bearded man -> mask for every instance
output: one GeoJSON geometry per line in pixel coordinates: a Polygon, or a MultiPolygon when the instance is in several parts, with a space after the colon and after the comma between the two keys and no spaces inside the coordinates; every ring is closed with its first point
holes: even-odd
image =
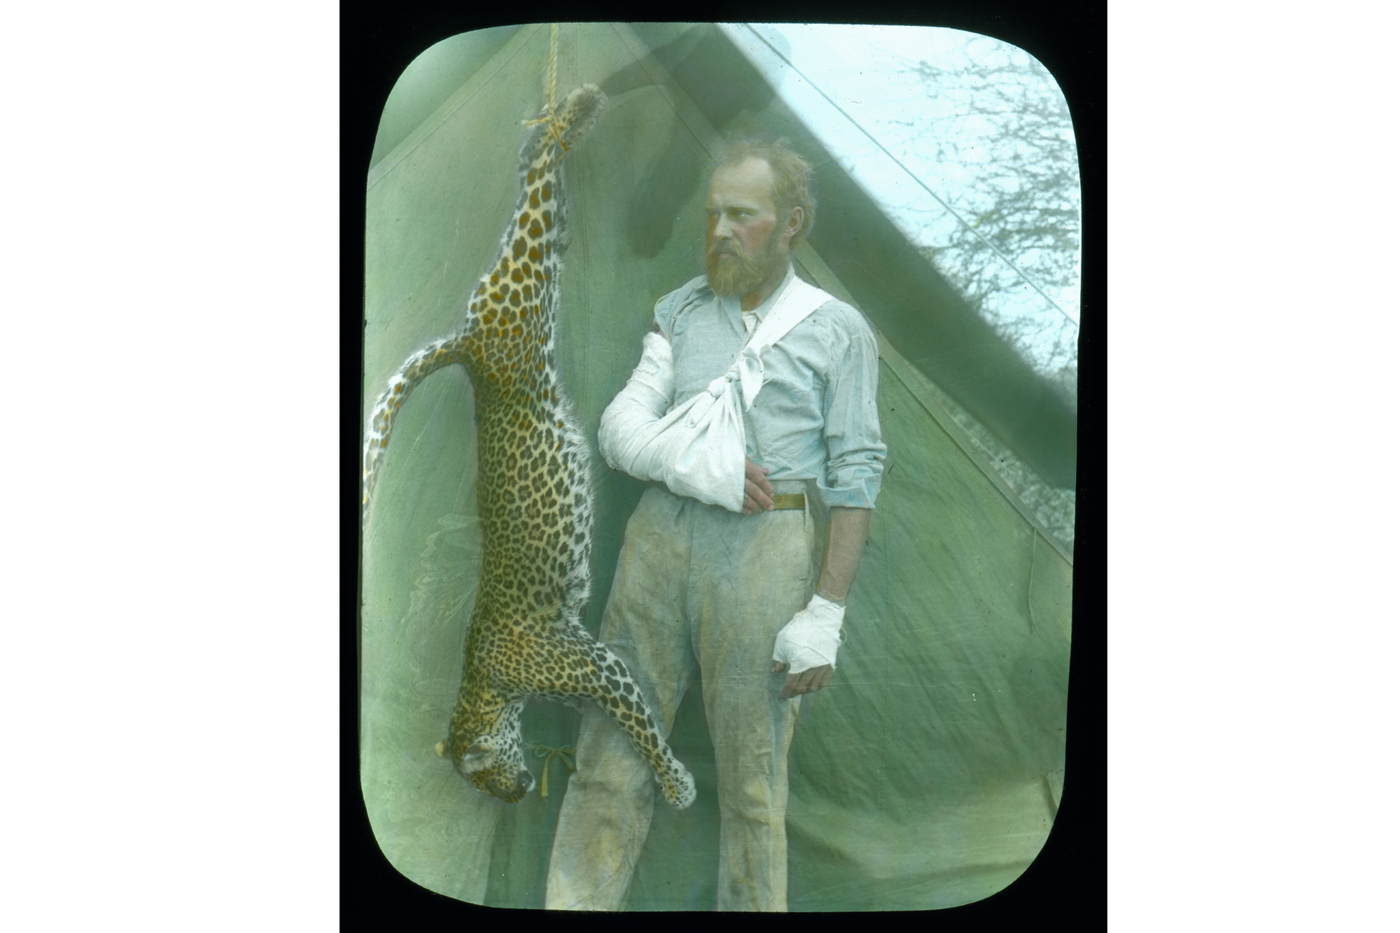
{"type": "MultiPolygon", "coordinates": [[[[878,357],[874,333],[859,311],[812,288],[814,309],[762,354],[763,386],[744,415],[745,452],[743,509],[734,512],[656,484],[647,489],[628,524],[599,637],[625,660],[669,734],[685,691],[698,673],[717,763],[721,827],[717,910],[787,910],[787,760],[801,696],[824,688],[832,677],[846,597],[861,559],[885,460],[877,413],[878,357]]],[[[707,190],[706,273],[659,300],[654,311],[656,328],[628,385],[603,415],[599,445],[610,464],[625,438],[628,413],[641,409],[653,419],[698,394],[729,369],[749,338],[793,283],[792,254],[812,227],[815,208],[808,165],[781,141],[735,143],[716,167],[707,190]]],[[[548,875],[546,906],[559,909],[619,909],[650,827],[654,796],[652,773],[610,717],[588,704],[580,726],[576,764],[561,810],[548,875]]]]}

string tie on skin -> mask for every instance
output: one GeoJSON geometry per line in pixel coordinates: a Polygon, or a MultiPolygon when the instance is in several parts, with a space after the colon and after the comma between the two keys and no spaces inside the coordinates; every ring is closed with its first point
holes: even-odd
{"type": "Polygon", "coordinates": [[[531,743],[536,757],[545,759],[541,771],[541,799],[548,796],[548,778],[550,762],[557,757],[565,765],[569,772],[576,770],[572,758],[576,753],[575,748],[567,746],[556,748],[535,743],[531,743]]]}

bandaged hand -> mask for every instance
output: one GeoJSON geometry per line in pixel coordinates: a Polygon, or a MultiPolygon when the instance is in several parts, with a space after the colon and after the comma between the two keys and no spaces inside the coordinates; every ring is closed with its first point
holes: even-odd
{"type": "Polygon", "coordinates": [[[840,632],[845,608],[814,594],[807,607],[797,613],[791,621],[778,633],[773,654],[773,661],[786,666],[790,675],[825,665],[834,668],[840,641],[840,632]]]}

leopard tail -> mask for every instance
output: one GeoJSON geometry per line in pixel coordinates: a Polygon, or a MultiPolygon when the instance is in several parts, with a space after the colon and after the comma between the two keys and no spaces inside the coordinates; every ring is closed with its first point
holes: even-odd
{"type": "Polygon", "coordinates": [[[466,365],[464,336],[456,336],[435,341],[411,355],[392,376],[372,411],[366,426],[362,481],[362,508],[367,509],[386,457],[389,440],[396,419],[407,398],[419,384],[431,374],[449,365],[458,364],[466,365]]]}

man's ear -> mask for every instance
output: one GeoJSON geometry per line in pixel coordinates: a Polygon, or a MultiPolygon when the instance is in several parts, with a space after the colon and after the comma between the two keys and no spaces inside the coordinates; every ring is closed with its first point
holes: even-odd
{"type": "Polygon", "coordinates": [[[791,240],[801,228],[805,218],[805,211],[799,206],[792,209],[784,229],[784,238],[787,245],[791,246],[791,240]]]}

